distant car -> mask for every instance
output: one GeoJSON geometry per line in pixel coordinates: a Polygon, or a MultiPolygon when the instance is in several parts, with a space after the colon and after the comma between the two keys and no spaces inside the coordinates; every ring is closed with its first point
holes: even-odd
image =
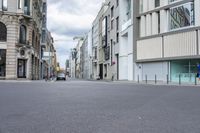
{"type": "Polygon", "coordinates": [[[66,80],[66,77],[64,73],[58,73],[57,78],[57,80],[66,80]]]}

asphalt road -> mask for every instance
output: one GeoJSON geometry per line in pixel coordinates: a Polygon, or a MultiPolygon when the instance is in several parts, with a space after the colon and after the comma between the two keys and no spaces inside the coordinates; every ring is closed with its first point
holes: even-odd
{"type": "Polygon", "coordinates": [[[135,85],[131,83],[92,82],[88,81],[68,81],[66,82],[44,83],[46,82],[8,83],[0,82],[0,133],[200,133],[200,87],[195,87],[162,86],[140,85],[135,85]]]}

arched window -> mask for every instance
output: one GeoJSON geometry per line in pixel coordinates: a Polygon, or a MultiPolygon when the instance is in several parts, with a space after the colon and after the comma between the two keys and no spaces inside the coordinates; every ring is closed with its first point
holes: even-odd
{"type": "Polygon", "coordinates": [[[23,25],[21,25],[20,28],[20,43],[25,44],[26,44],[26,37],[27,31],[25,26],[23,25]]]}
{"type": "Polygon", "coordinates": [[[1,22],[0,23],[0,41],[7,41],[7,30],[6,25],[1,22]]]}

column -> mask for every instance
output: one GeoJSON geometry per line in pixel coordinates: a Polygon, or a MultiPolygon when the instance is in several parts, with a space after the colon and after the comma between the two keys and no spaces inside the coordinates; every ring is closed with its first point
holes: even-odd
{"type": "Polygon", "coordinates": [[[160,32],[163,33],[168,31],[168,14],[167,10],[161,10],[160,13],[160,32]]]}
{"type": "Polygon", "coordinates": [[[195,0],[194,2],[195,16],[195,26],[200,26],[200,19],[196,19],[199,18],[200,18],[200,7],[199,9],[200,5],[200,1],[199,0],[195,0]]]}
{"type": "Polygon", "coordinates": [[[160,0],[160,6],[165,6],[169,4],[169,0],[160,0]]]}
{"type": "Polygon", "coordinates": [[[143,0],[143,12],[147,12],[148,10],[148,0],[143,0]]]}
{"type": "Polygon", "coordinates": [[[148,8],[149,10],[153,10],[155,7],[155,0],[148,0],[148,8]]]}
{"type": "Polygon", "coordinates": [[[141,16],[140,25],[140,37],[142,37],[146,36],[146,17],[145,16],[141,16]]]}
{"type": "Polygon", "coordinates": [[[156,12],[152,13],[152,33],[153,35],[158,34],[158,25],[159,27],[158,22],[158,14],[159,13],[156,12]]]}
{"type": "Polygon", "coordinates": [[[147,14],[146,17],[146,35],[148,36],[152,34],[152,21],[151,14],[147,14]]]}

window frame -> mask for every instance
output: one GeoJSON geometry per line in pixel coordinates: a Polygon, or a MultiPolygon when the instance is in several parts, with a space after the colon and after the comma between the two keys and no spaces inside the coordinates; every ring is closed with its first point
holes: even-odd
{"type": "MultiPolygon", "coordinates": [[[[194,2],[189,2],[176,6],[169,8],[168,13],[168,20],[169,18],[168,23],[169,23],[168,26],[168,30],[170,31],[174,31],[178,30],[185,29],[192,27],[196,26],[195,25],[195,15],[194,6],[194,2]],[[192,14],[190,11],[190,25],[189,26],[185,26],[174,28],[172,28],[171,23],[171,10],[175,9],[176,8],[183,7],[181,6],[189,5],[190,3],[191,7],[193,3],[193,25],[192,22],[191,14],[192,14]]],[[[178,1],[180,0],[176,0],[178,1]]]]}
{"type": "Polygon", "coordinates": [[[20,26],[20,31],[19,38],[19,42],[23,44],[26,44],[27,40],[27,27],[23,24],[21,25],[20,26]],[[23,30],[22,27],[24,27],[24,31],[21,30],[23,30]],[[23,32],[24,32],[24,33],[23,34],[23,32]]]}

